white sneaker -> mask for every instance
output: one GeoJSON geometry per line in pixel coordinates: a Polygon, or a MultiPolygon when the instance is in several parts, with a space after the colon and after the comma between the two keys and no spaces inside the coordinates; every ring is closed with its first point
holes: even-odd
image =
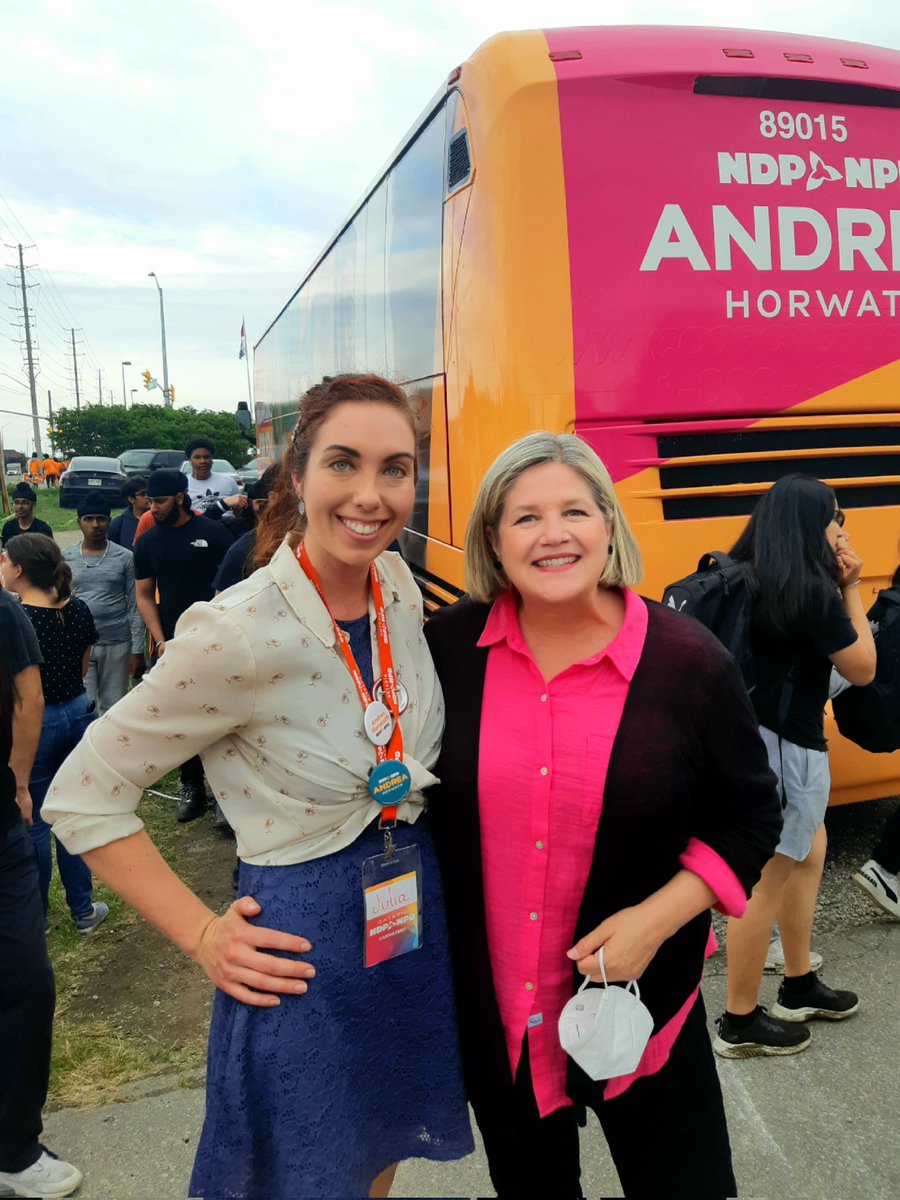
{"type": "Polygon", "coordinates": [[[54,1198],[67,1196],[78,1188],[82,1181],[82,1172],[73,1165],[58,1159],[43,1148],[41,1154],[33,1165],[20,1172],[0,1172],[0,1186],[3,1190],[0,1194],[31,1198],[54,1198]]]}
{"type": "MultiPolygon", "coordinates": [[[[770,942],[764,968],[766,974],[783,974],[785,963],[784,952],[781,939],[777,938],[770,942]]],[[[823,966],[823,958],[821,953],[810,950],[810,971],[817,971],[823,966]]]]}
{"type": "Polygon", "coordinates": [[[896,919],[900,919],[900,875],[892,875],[873,860],[869,860],[853,875],[853,879],[875,902],[884,911],[896,919]]]}

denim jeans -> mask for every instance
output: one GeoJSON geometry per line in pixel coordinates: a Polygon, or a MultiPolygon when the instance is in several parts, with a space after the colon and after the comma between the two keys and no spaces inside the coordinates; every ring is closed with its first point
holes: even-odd
{"type": "MultiPolygon", "coordinates": [[[[38,862],[40,894],[46,918],[52,869],[51,827],[41,818],[41,808],[52,779],[65,759],[79,742],[88,726],[96,717],[96,712],[86,693],[82,693],[70,701],[46,705],[40,739],[29,783],[29,788],[33,804],[33,824],[30,831],[38,862]]],[[[91,915],[93,910],[92,877],[89,869],[80,856],[71,855],[57,839],[52,838],[56,848],[56,859],[68,906],[74,920],[91,915]]]]}

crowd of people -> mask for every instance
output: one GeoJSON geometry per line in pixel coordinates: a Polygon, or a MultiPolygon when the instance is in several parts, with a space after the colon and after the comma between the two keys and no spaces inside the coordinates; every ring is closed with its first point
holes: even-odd
{"type": "MultiPolygon", "coordinates": [[[[14,515],[2,525],[0,571],[0,748],[3,752],[0,806],[0,898],[5,935],[0,941],[0,1014],[0,1183],[17,1195],[66,1196],[81,1181],[78,1169],[53,1157],[40,1145],[41,1113],[48,1085],[54,997],[53,976],[46,955],[53,850],[69,914],[78,933],[92,934],[109,915],[108,904],[93,898],[93,878],[86,860],[52,835],[42,809],[54,775],[91,726],[121,700],[160,656],[179,616],[195,601],[213,598],[213,578],[227,552],[249,526],[235,518],[243,508],[255,517],[260,501],[244,496],[228,476],[228,499],[214,523],[190,511],[190,492],[210,479],[201,462],[192,478],[170,470],[128,480],[123,487],[123,512],[112,520],[109,500],[99,491],[89,492],[77,506],[80,540],[60,551],[50,526],[35,515],[38,495],[26,479],[13,492],[14,515]],[[138,525],[145,514],[149,521],[138,544],[138,525]],[[190,537],[165,535],[187,526],[190,537]]],[[[192,820],[209,805],[199,759],[187,766],[176,813],[179,820],[192,820]]],[[[52,472],[31,463],[30,480],[51,486],[52,472]]],[[[204,440],[211,461],[214,447],[204,440]]]]}
{"type": "MultiPolygon", "coordinates": [[[[715,1059],[792,1054],[810,1045],[809,1020],[850,1018],[861,1000],[822,981],[811,955],[812,922],[824,859],[829,777],[823,722],[833,667],[855,687],[874,677],[877,649],[858,594],[862,565],[831,487],[804,476],[785,476],[762,498],[733,550],[754,596],[753,646],[758,682],[749,695],[733,658],[707,628],[637,593],[642,556],[602,461],[578,436],[535,433],[511,445],[486,471],[469,522],[465,545],[467,597],[423,623],[422,598],[395,542],[412,513],[418,472],[416,417],[403,390],[376,375],[330,377],[306,393],[286,456],[246,497],[212,470],[214,447],[200,438],[187,448],[192,477],[168,469],[131,482],[118,526],[96,495],[78,506],[82,543],[61,554],[24,513],[8,538],[0,600],[3,785],[0,856],[18,880],[9,951],[29,998],[0,970],[0,1181],[18,1195],[68,1195],[81,1173],[44,1152],[39,1140],[53,1006],[41,904],[49,848],[29,857],[23,818],[53,823],[58,863],[77,862],[104,881],[202,967],[216,987],[209,1047],[206,1111],[189,1194],[212,1198],[386,1196],[402,1159],[458,1160],[474,1148],[466,1104],[471,1102],[498,1197],[581,1197],[578,1128],[586,1107],[595,1111],[627,1197],[728,1197],[738,1190],[715,1059]],[[137,813],[145,787],[180,767],[179,821],[207,811],[205,775],[238,847],[237,900],[219,915],[183,884],[152,844],[137,813]],[[715,950],[710,910],[727,915],[728,1002],[711,1041],[700,987],[705,959],[715,950]],[[785,975],[771,1014],[757,1000],[777,921],[785,975]],[[64,747],[42,780],[36,799],[33,762],[64,747]],[[631,1004],[627,1034],[613,1014],[631,1004]]],[[[900,814],[856,879],[887,913],[899,918],[900,814]]]]}

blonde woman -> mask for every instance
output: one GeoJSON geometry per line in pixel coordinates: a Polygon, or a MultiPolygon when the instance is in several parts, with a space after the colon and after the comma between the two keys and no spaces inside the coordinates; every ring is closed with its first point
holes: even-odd
{"type": "Polygon", "coordinates": [[[576,1105],[589,1105],[600,1118],[626,1196],[719,1197],[735,1194],[728,1133],[699,990],[704,960],[711,947],[710,906],[738,916],[778,839],[781,808],[751,707],[734,663],[709,632],[635,593],[642,559],[601,460],[577,437],[536,433],[512,445],[491,466],[479,491],[465,541],[468,599],[436,615],[425,628],[448,706],[438,771],[442,782],[431,808],[444,871],[466,1077],[498,1197],[580,1197],[576,1105]],[[582,976],[598,977],[601,947],[609,981],[637,980],[653,1021],[652,1036],[634,1073],[595,1083],[561,1050],[557,1029],[560,1013],[582,976]]]}

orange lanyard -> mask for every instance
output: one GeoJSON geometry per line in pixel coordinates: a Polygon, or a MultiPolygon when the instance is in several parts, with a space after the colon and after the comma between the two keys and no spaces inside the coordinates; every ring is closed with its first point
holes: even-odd
{"type": "MultiPolygon", "coordinates": [[[[382,588],[374,562],[369,567],[371,589],[376,615],[376,625],[384,700],[393,719],[393,729],[387,746],[374,744],[378,764],[390,760],[403,761],[403,742],[399,716],[398,690],[391,649],[389,631],[382,588]]],[[[332,622],[336,640],[355,685],[364,713],[369,709],[373,701],[351,649],[347,635],[334,618],[303,542],[295,552],[299,565],[315,588],[332,622]]],[[[382,812],[382,823],[396,822],[397,805],[384,805],[382,812]]]]}

